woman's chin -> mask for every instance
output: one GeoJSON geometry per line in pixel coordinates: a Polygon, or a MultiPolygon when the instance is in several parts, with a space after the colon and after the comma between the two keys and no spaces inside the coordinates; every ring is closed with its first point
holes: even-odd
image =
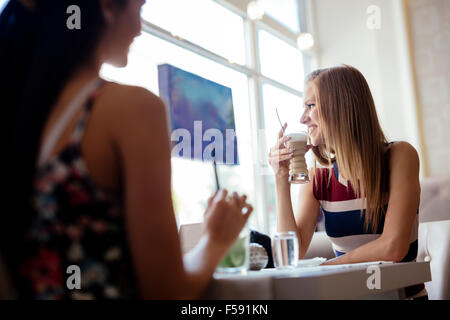
{"type": "Polygon", "coordinates": [[[310,136],[309,141],[311,145],[315,147],[318,146],[316,139],[314,139],[314,138],[310,136]]]}
{"type": "Polygon", "coordinates": [[[312,137],[310,135],[310,142],[312,146],[316,147],[322,144],[322,143],[321,139],[316,139],[318,138],[312,137]]]}
{"type": "Polygon", "coordinates": [[[128,57],[126,56],[123,56],[119,57],[115,57],[117,58],[107,60],[106,63],[108,63],[117,68],[123,68],[127,66],[128,62],[128,57]]]}

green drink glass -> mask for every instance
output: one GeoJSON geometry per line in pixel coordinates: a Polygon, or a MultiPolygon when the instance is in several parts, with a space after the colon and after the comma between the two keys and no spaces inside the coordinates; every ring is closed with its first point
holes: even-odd
{"type": "Polygon", "coordinates": [[[249,230],[243,230],[236,241],[228,252],[224,258],[219,264],[217,268],[217,272],[222,273],[240,273],[245,274],[248,268],[249,262],[249,247],[250,235],[249,230]]]}

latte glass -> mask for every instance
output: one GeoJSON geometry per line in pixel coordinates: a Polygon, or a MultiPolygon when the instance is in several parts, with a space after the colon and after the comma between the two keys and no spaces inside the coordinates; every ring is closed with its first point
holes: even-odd
{"type": "Polygon", "coordinates": [[[305,159],[306,147],[307,149],[308,134],[305,132],[300,132],[296,133],[291,133],[286,135],[291,138],[286,144],[287,148],[294,148],[294,155],[290,162],[289,169],[289,182],[293,184],[300,184],[307,183],[310,181],[307,167],[305,159]]]}

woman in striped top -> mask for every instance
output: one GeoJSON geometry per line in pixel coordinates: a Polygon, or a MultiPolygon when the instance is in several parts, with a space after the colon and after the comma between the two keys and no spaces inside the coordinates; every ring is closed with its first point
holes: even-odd
{"type": "Polygon", "coordinates": [[[337,257],[324,264],[339,264],[375,261],[413,261],[417,255],[418,210],[420,193],[419,174],[419,158],[417,152],[409,143],[401,141],[388,143],[379,124],[373,99],[368,85],[362,74],[351,66],[340,66],[316,71],[307,77],[304,101],[305,109],[299,122],[307,125],[311,144],[307,148],[313,150],[315,158],[323,167],[310,169],[311,182],[301,186],[299,206],[295,214],[292,208],[290,186],[288,181],[289,163],[294,151],[287,148],[284,143],[290,139],[283,135],[286,124],[280,132],[278,141],[269,154],[269,161],[275,172],[278,208],[277,230],[281,231],[296,230],[300,247],[300,258],[304,257],[312,238],[320,212],[324,215],[326,232],[330,239],[337,257]]]}

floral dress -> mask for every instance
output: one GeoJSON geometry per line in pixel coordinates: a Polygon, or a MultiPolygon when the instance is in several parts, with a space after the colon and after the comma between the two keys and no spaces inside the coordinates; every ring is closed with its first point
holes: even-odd
{"type": "Polygon", "coordinates": [[[135,278],[126,236],[123,205],[121,195],[104,192],[91,179],[81,152],[81,142],[86,124],[101,86],[98,86],[90,96],[68,144],[57,157],[37,169],[33,194],[33,206],[35,214],[25,239],[26,247],[25,257],[19,271],[22,282],[20,290],[22,295],[34,299],[132,299],[138,296],[135,278]],[[73,267],[78,268],[78,273],[74,271],[73,267]]]}

